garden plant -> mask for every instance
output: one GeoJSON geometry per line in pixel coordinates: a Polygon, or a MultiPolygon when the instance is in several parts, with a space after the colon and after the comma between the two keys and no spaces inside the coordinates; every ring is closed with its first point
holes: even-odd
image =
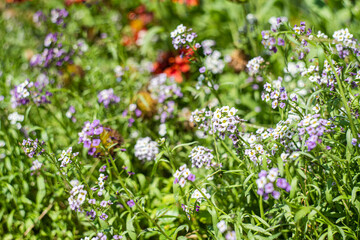
{"type": "Polygon", "coordinates": [[[360,239],[360,39],[360,2],[353,0],[74,0],[1,0],[0,8],[0,239],[162,239],[239,239],[259,240],[286,239],[360,239]]]}

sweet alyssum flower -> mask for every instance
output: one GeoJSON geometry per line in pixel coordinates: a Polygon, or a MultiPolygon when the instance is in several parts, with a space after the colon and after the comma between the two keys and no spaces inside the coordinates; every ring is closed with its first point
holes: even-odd
{"type": "Polygon", "coordinates": [[[182,187],[184,187],[187,181],[188,180],[194,182],[196,177],[195,176],[195,175],[191,173],[191,171],[187,168],[186,164],[184,164],[177,170],[176,171],[173,176],[175,177],[174,184],[180,183],[178,184],[182,187]]]}
{"type": "Polygon", "coordinates": [[[221,221],[217,223],[217,226],[220,232],[223,233],[227,230],[227,226],[225,221],[223,220],[221,220],[221,221]]]}
{"type": "Polygon", "coordinates": [[[77,211],[81,211],[81,206],[85,201],[87,193],[86,189],[85,191],[84,189],[84,185],[77,185],[79,186],[74,186],[70,192],[70,196],[68,199],[69,204],[71,209],[77,211]]]}
{"type": "Polygon", "coordinates": [[[320,118],[320,114],[310,115],[310,114],[305,116],[303,120],[302,119],[298,125],[298,127],[299,135],[305,138],[306,140],[305,144],[308,148],[308,151],[310,151],[316,147],[318,143],[322,142],[321,136],[330,131],[329,127],[332,125],[330,121],[323,119],[320,118]]]}
{"type": "Polygon", "coordinates": [[[152,99],[158,102],[158,113],[160,118],[160,122],[163,123],[169,118],[173,117],[173,113],[175,104],[174,99],[183,97],[183,92],[182,94],[181,89],[172,77],[168,78],[166,74],[163,73],[158,75],[151,79],[148,88],[152,99]]]}
{"type": "Polygon", "coordinates": [[[253,76],[259,73],[261,68],[261,64],[263,64],[265,62],[263,58],[260,56],[259,56],[252,59],[248,62],[246,66],[248,70],[249,74],[253,76]]]}
{"type": "Polygon", "coordinates": [[[45,90],[45,86],[41,84],[38,82],[30,82],[27,78],[24,82],[16,86],[10,91],[12,107],[16,109],[17,106],[26,105],[32,102],[39,106],[43,104],[50,103],[49,97],[53,95],[49,92],[45,90]]]}
{"type": "Polygon", "coordinates": [[[197,202],[201,202],[200,203],[204,200],[205,200],[204,196],[202,195],[205,195],[207,199],[210,199],[211,195],[209,194],[205,188],[203,188],[199,191],[198,189],[195,190],[191,196],[191,198],[195,198],[197,202]]]}
{"type": "Polygon", "coordinates": [[[158,153],[159,152],[158,145],[156,141],[152,141],[150,137],[147,137],[143,138],[139,138],[134,147],[135,155],[139,160],[146,160],[148,161],[155,160],[156,156],[158,153]]]}
{"type": "Polygon", "coordinates": [[[29,138],[26,140],[24,139],[21,145],[26,155],[31,158],[35,155],[40,155],[46,150],[42,148],[45,144],[45,142],[44,141],[40,142],[39,141],[38,139],[33,140],[29,138]]]}
{"type": "Polygon", "coordinates": [[[279,172],[277,168],[273,168],[268,171],[263,170],[258,174],[259,178],[256,181],[258,188],[257,192],[259,195],[264,197],[264,201],[268,199],[270,194],[272,195],[274,199],[279,199],[279,198],[281,194],[280,192],[276,190],[274,185],[275,183],[278,188],[286,190],[288,193],[291,189],[291,187],[289,183],[287,183],[286,179],[282,178],[278,178],[279,172]]]}
{"type": "Polygon", "coordinates": [[[60,167],[65,167],[69,164],[73,162],[72,161],[79,153],[80,152],[72,153],[72,147],[70,147],[66,150],[67,151],[63,150],[59,159],[57,160],[60,161],[61,161],[61,163],[60,167]]]}
{"type": "Polygon", "coordinates": [[[21,128],[21,121],[22,123],[24,119],[24,115],[19,114],[16,112],[12,112],[14,113],[9,114],[8,119],[12,125],[16,125],[16,128],[19,129],[21,128]]]}
{"type": "Polygon", "coordinates": [[[43,165],[42,163],[37,160],[34,160],[32,163],[32,167],[29,169],[32,171],[31,175],[36,171],[40,170],[43,165]]]}
{"type": "Polygon", "coordinates": [[[213,151],[202,146],[197,146],[193,148],[189,156],[192,163],[192,167],[195,167],[200,168],[203,166],[207,167],[205,168],[210,168],[212,160],[215,158],[211,152],[213,151]]]}
{"type": "Polygon", "coordinates": [[[234,145],[236,145],[238,141],[238,136],[239,132],[238,127],[241,122],[244,121],[235,115],[238,110],[233,107],[231,108],[228,106],[224,106],[215,110],[215,112],[210,111],[206,111],[205,109],[200,110],[196,109],[195,111],[191,113],[190,121],[198,124],[198,128],[202,129],[206,132],[211,135],[217,133],[221,139],[224,139],[226,135],[229,135],[229,138],[232,139],[234,145]]]}
{"type": "Polygon", "coordinates": [[[93,156],[96,151],[96,147],[100,145],[101,141],[100,139],[100,135],[104,130],[103,126],[101,125],[99,120],[95,120],[91,123],[88,121],[85,122],[82,131],[78,134],[79,138],[79,142],[77,143],[83,143],[83,144],[85,148],[89,148],[88,154],[93,156]]]}
{"type": "Polygon", "coordinates": [[[188,28],[182,24],[181,24],[177,26],[177,27],[170,35],[173,40],[172,39],[172,43],[175,49],[180,49],[184,48],[188,49],[191,46],[195,45],[194,41],[197,36],[197,35],[194,31],[193,33],[191,28],[188,28]]]}
{"type": "MultiPolygon", "coordinates": [[[[206,69],[214,74],[220,74],[222,73],[225,66],[225,63],[223,59],[221,59],[221,54],[219,51],[215,50],[216,51],[212,51],[212,53],[206,56],[204,63],[206,69]]],[[[201,74],[201,71],[200,72],[201,74]]]]}
{"type": "Polygon", "coordinates": [[[120,97],[119,97],[114,94],[114,91],[111,87],[110,89],[106,89],[99,92],[98,97],[98,102],[104,104],[105,108],[108,108],[109,104],[112,103],[116,103],[120,102],[120,97]]]}

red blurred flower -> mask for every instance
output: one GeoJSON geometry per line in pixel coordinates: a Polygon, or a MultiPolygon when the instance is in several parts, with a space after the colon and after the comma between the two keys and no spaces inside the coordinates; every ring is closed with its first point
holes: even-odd
{"type": "Polygon", "coordinates": [[[87,1],[85,0],[63,0],[65,1],[65,5],[68,6],[72,5],[73,4],[79,4],[84,3],[87,1]]]}
{"type": "Polygon", "coordinates": [[[176,82],[181,83],[183,80],[183,74],[184,74],[190,71],[189,59],[188,54],[183,54],[179,56],[175,56],[171,53],[161,53],[159,56],[158,61],[154,63],[154,74],[166,73],[168,77],[174,77],[176,82]]]}

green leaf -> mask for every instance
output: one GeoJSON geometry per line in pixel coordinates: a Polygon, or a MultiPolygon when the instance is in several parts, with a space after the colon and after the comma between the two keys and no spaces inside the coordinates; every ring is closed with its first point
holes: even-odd
{"type": "Polygon", "coordinates": [[[260,232],[267,235],[271,235],[272,234],[268,232],[264,229],[258,226],[250,224],[242,224],[242,225],[245,229],[252,230],[256,232],[260,232]]]}
{"type": "Polygon", "coordinates": [[[296,213],[294,218],[295,222],[297,222],[307,215],[308,214],[309,214],[312,209],[312,207],[304,207],[301,209],[296,213]]]}
{"type": "Polygon", "coordinates": [[[171,151],[172,152],[176,149],[180,147],[189,146],[194,144],[198,142],[199,141],[193,141],[193,142],[181,144],[174,147],[171,151]]]}
{"type": "Polygon", "coordinates": [[[132,240],[136,240],[137,238],[135,231],[135,229],[133,225],[133,219],[130,214],[128,214],[126,222],[126,228],[129,235],[132,240]]]}

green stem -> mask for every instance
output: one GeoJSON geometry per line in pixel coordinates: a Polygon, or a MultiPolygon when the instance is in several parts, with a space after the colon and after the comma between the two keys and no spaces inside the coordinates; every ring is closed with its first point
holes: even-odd
{"type": "Polygon", "coordinates": [[[327,60],[331,66],[332,70],[334,73],[338,84],[341,97],[343,104],[348,116],[352,133],[353,133],[353,136],[357,138],[357,133],[355,125],[354,125],[352,117],[351,112],[346,100],[343,88],[342,83],[336,71],[331,59],[326,55],[325,56],[327,60]]]}
{"type": "Polygon", "coordinates": [[[263,207],[263,197],[261,196],[260,195],[259,206],[261,217],[261,218],[265,220],[264,212],[263,207]]]}

